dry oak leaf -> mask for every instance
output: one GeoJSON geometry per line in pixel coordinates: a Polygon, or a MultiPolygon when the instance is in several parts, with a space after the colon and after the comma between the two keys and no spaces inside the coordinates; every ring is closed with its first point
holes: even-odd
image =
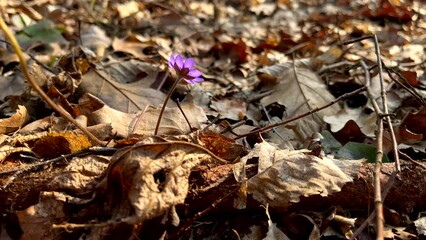
{"type": "Polygon", "coordinates": [[[101,184],[110,198],[106,203],[116,207],[119,202],[118,209],[114,209],[113,219],[121,218],[123,222],[134,224],[159,216],[172,209],[175,205],[183,203],[187,195],[189,186],[188,180],[191,169],[204,161],[210,161],[217,158],[207,150],[197,145],[185,142],[175,142],[167,142],[147,143],[141,142],[133,146],[124,148],[115,153],[107,171],[107,175],[102,184],[101,184]],[[131,212],[135,212],[133,216],[129,216],[131,212]],[[125,210],[132,209],[132,211],[125,210]]]}
{"type": "Polygon", "coordinates": [[[18,104],[18,108],[15,114],[8,118],[4,119],[0,119],[0,134],[7,134],[15,131],[25,125],[25,124],[29,119],[28,111],[27,110],[25,106],[19,105],[18,104]]]}
{"type": "Polygon", "coordinates": [[[154,105],[158,105],[164,102],[166,95],[160,91],[150,88],[149,86],[153,81],[156,76],[154,70],[146,64],[136,62],[134,63],[119,63],[113,64],[108,68],[104,70],[96,70],[91,68],[86,74],[82,75],[82,81],[77,91],[85,93],[90,93],[101,99],[111,107],[120,111],[128,113],[132,113],[142,109],[149,104],[154,105]],[[127,83],[128,80],[135,80],[137,73],[144,73],[148,74],[145,79],[127,83]],[[130,73],[128,70],[129,68],[133,70],[130,73]]]}
{"type": "Polygon", "coordinates": [[[64,211],[64,205],[69,202],[69,197],[65,196],[65,194],[57,192],[41,192],[39,202],[23,210],[16,212],[17,216],[19,220],[20,227],[23,233],[20,239],[26,240],[35,239],[52,239],[54,238],[51,227],[52,223],[66,218],[66,214],[64,211]]]}
{"type": "MultiPolygon", "coordinates": [[[[261,102],[265,107],[275,102],[285,106],[288,116],[294,116],[312,109],[323,106],[331,102],[335,99],[328,90],[325,84],[315,72],[305,67],[298,67],[295,69],[288,63],[269,66],[258,71],[278,78],[279,84],[274,89],[273,93],[263,98],[261,102]]],[[[319,117],[323,117],[325,115],[331,115],[336,113],[339,107],[334,105],[329,108],[322,110],[318,113],[319,117]]]]}
{"type": "MultiPolygon", "coordinates": [[[[135,114],[126,113],[114,109],[91,94],[86,94],[78,100],[80,101],[82,113],[88,116],[89,120],[94,124],[110,124],[119,137],[127,137],[132,133],[146,136],[153,135],[154,131],[160,109],[152,107],[149,107],[135,114]]],[[[173,108],[167,107],[163,115],[162,122],[160,126],[159,133],[161,135],[176,135],[188,133],[192,131],[179,108],[175,107],[173,108]]],[[[204,112],[203,109],[190,102],[182,103],[181,107],[192,127],[200,129],[204,126],[203,123],[207,122],[207,117],[204,112]]]]}
{"type": "MultiPolygon", "coordinates": [[[[310,60],[303,59],[294,63],[296,65],[293,69],[293,63],[288,63],[279,64],[263,68],[258,71],[264,74],[267,74],[278,79],[279,83],[273,90],[273,93],[261,99],[261,104],[265,106],[275,103],[277,103],[286,107],[286,112],[288,117],[292,117],[309,111],[316,108],[321,107],[335,100],[334,96],[329,92],[326,85],[319,77],[316,73],[309,68],[311,64],[310,60]]],[[[320,130],[323,124],[323,117],[326,115],[333,115],[341,108],[335,104],[316,113],[301,119],[293,124],[292,128],[292,132],[286,131],[281,134],[288,135],[290,139],[297,139],[300,143],[320,130]]],[[[280,126],[277,131],[281,128],[280,126]]]]}
{"type": "Polygon", "coordinates": [[[221,134],[210,130],[205,131],[201,132],[197,135],[198,143],[206,148],[216,155],[222,158],[230,161],[234,161],[236,159],[241,156],[244,151],[244,146],[236,143],[236,141],[221,134]]]}
{"type": "MultiPolygon", "coordinates": [[[[287,208],[293,203],[299,202],[299,198],[302,196],[320,195],[325,197],[333,193],[341,191],[341,188],[348,182],[352,182],[358,171],[361,166],[363,160],[347,160],[343,161],[325,157],[321,159],[315,156],[303,154],[309,150],[301,150],[295,151],[279,149],[265,142],[260,144],[256,144],[254,149],[246,156],[241,159],[240,163],[235,164],[234,173],[245,175],[241,168],[249,158],[255,157],[259,157],[259,173],[247,181],[247,193],[252,194],[253,198],[263,204],[274,207],[287,208]]],[[[240,175],[235,178],[241,179],[240,175]]]]}

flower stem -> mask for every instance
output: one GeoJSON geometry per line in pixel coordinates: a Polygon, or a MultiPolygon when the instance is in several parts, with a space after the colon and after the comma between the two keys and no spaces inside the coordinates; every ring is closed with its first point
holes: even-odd
{"type": "Polygon", "coordinates": [[[165,100],[160,112],[157,122],[156,127],[154,133],[154,135],[157,135],[162,118],[164,112],[167,105],[168,101],[170,98],[172,94],[177,86],[177,85],[182,79],[182,77],[178,77],[177,79],[172,86],[165,100]]]}

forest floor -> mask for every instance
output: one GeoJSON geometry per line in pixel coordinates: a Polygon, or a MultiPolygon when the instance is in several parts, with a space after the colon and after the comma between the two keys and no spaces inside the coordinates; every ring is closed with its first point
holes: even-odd
{"type": "Polygon", "coordinates": [[[426,239],[426,76],[425,72],[426,6],[420,1],[396,0],[369,1],[333,0],[252,0],[136,1],[10,0],[1,2],[0,69],[0,239],[346,239],[426,239]]]}

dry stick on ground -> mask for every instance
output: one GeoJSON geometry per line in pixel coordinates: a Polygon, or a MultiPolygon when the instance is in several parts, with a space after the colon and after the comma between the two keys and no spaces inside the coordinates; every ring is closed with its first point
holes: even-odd
{"type": "Polygon", "coordinates": [[[388,128],[391,136],[392,143],[395,161],[395,167],[398,173],[401,171],[396,139],[392,125],[391,119],[388,111],[387,104],[386,91],[384,86],[382,62],[378,40],[376,35],[372,35],[349,41],[343,44],[348,44],[366,39],[373,39],[377,61],[378,70],[381,92],[383,114],[374,99],[369,88],[370,82],[370,76],[369,71],[366,65],[363,61],[360,62],[365,73],[367,92],[378,117],[378,130],[376,135],[377,137],[377,149],[376,162],[374,170],[374,183],[375,191],[374,198],[376,213],[376,228],[377,234],[376,239],[384,239],[383,233],[384,229],[383,204],[380,188],[380,177],[382,164],[383,148],[383,118],[386,119],[388,128]]]}
{"type": "Polygon", "coordinates": [[[141,112],[137,118],[130,134],[129,135],[129,136],[134,134],[137,130],[140,125],[140,121],[141,121],[144,114],[148,109],[150,107],[154,107],[150,105],[147,105],[141,112]]]}
{"type": "Polygon", "coordinates": [[[384,87],[383,73],[383,69],[382,66],[383,62],[381,58],[379,45],[378,40],[376,35],[368,35],[370,36],[366,36],[348,41],[342,43],[346,45],[357,42],[367,39],[373,39],[375,50],[377,64],[380,84],[381,88],[381,95],[383,107],[383,115],[380,116],[385,118],[387,122],[387,126],[389,130],[391,137],[392,144],[394,157],[395,161],[395,165],[398,172],[400,172],[401,171],[399,158],[397,146],[398,145],[396,139],[392,125],[391,119],[388,110],[387,106],[387,102],[386,91],[384,87]]]}
{"type": "Polygon", "coordinates": [[[313,109],[309,111],[296,116],[280,122],[266,126],[262,128],[240,135],[233,139],[235,140],[251,135],[265,132],[270,130],[278,126],[285,125],[291,122],[295,121],[311,114],[315,113],[328,107],[344,99],[359,93],[365,90],[366,88],[367,87],[362,87],[354,91],[344,94],[327,104],[323,106],[313,109]]]}
{"type": "Polygon", "coordinates": [[[84,127],[79,124],[69,113],[64,110],[59,106],[51,99],[49,97],[34,80],[30,75],[28,71],[25,59],[23,58],[23,54],[16,39],[4,21],[2,16],[0,16],[0,27],[4,33],[7,38],[9,39],[10,43],[13,47],[19,59],[20,64],[23,72],[28,82],[40,96],[43,100],[47,102],[51,107],[66,119],[72,123],[82,131],[95,143],[99,145],[103,145],[103,142],[95,136],[84,127]]]}
{"type": "Polygon", "coordinates": [[[387,100],[386,91],[384,86],[383,73],[382,61],[378,42],[377,35],[373,35],[374,44],[375,48],[378,67],[379,73],[379,77],[381,89],[381,93],[383,112],[385,114],[385,118],[387,122],[388,129],[390,133],[393,147],[395,165],[398,172],[401,172],[401,170],[398,152],[397,146],[397,142],[393,128],[387,105],[387,100]]]}
{"type": "Polygon", "coordinates": [[[368,96],[372,104],[377,116],[377,130],[376,134],[377,144],[377,149],[375,165],[374,170],[374,197],[376,217],[376,230],[377,234],[376,239],[384,239],[383,234],[384,228],[383,205],[381,194],[380,178],[382,165],[383,151],[383,124],[382,113],[374,97],[370,88],[370,84],[371,80],[369,71],[367,66],[361,59],[360,63],[365,73],[365,78],[368,96]]]}
{"type": "Polygon", "coordinates": [[[193,130],[193,129],[190,122],[189,121],[186,115],[181,106],[179,99],[177,99],[176,102],[178,108],[183,116],[189,127],[191,133],[193,130]]]}

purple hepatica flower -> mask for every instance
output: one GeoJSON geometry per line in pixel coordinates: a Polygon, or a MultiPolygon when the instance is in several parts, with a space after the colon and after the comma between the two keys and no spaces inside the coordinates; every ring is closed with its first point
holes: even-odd
{"type": "Polygon", "coordinates": [[[187,83],[191,84],[195,84],[195,83],[204,81],[204,79],[200,77],[202,74],[200,71],[193,68],[195,63],[193,59],[191,58],[186,59],[186,62],[179,53],[176,57],[172,54],[168,63],[170,67],[174,69],[176,72],[179,78],[183,78],[187,83]]]}

